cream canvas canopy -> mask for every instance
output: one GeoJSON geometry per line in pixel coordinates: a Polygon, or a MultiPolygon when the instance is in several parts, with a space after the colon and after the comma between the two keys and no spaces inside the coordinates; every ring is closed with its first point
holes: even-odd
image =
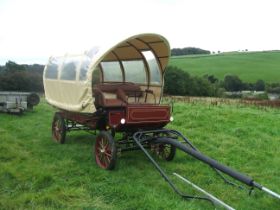
{"type": "Polygon", "coordinates": [[[134,36],[127,38],[120,42],[116,42],[110,45],[109,44],[99,47],[95,47],[81,55],[67,55],[60,57],[50,57],[48,64],[45,66],[43,79],[46,99],[48,103],[60,109],[76,112],[91,113],[96,111],[94,104],[93,89],[94,84],[97,80],[102,83],[131,82],[138,84],[143,89],[150,89],[155,93],[157,102],[159,103],[162,91],[163,83],[163,74],[170,55],[170,49],[168,41],[162,36],[157,34],[139,34],[134,36]],[[102,72],[96,75],[96,71],[102,72]]]}

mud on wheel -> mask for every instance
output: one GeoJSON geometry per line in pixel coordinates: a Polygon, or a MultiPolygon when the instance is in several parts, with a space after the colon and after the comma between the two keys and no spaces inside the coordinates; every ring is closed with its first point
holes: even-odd
{"type": "Polygon", "coordinates": [[[111,170],[114,169],[115,165],[116,165],[117,151],[115,142],[112,136],[109,132],[103,131],[102,130],[96,138],[96,141],[94,149],[93,147],[96,162],[98,166],[102,168],[107,170],[111,170]]]}
{"type": "Polygon", "coordinates": [[[63,117],[59,112],[55,113],[52,124],[52,136],[54,141],[58,143],[63,144],[65,142],[66,130],[65,121],[63,117]]]}

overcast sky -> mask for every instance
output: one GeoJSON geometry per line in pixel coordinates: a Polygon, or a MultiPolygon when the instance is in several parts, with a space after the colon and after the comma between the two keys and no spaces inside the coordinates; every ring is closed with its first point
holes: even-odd
{"type": "Polygon", "coordinates": [[[74,53],[80,53],[107,40],[120,37],[122,39],[134,34],[149,32],[162,34],[168,39],[172,48],[193,46],[212,51],[233,51],[247,49],[251,51],[258,50],[280,50],[280,0],[136,0],[37,0],[0,0],[0,64],[4,64],[8,59],[20,63],[38,63],[45,64],[51,55],[63,55],[67,52],[74,53]]]}

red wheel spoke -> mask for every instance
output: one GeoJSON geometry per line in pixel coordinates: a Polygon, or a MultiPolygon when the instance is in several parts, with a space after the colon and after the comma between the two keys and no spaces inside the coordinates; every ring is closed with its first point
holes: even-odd
{"type": "Polygon", "coordinates": [[[105,155],[101,154],[101,158],[100,158],[102,163],[104,163],[104,156],[105,155]]]}
{"type": "Polygon", "coordinates": [[[109,157],[112,157],[112,154],[107,152],[105,152],[105,155],[109,157]]]}
{"type": "Polygon", "coordinates": [[[108,164],[109,164],[111,159],[107,156],[106,155],[107,163],[108,164]]]}
{"type": "Polygon", "coordinates": [[[113,169],[113,168],[115,164],[116,155],[116,151],[113,137],[106,131],[101,131],[99,135],[97,136],[95,146],[95,154],[96,162],[101,168],[108,169],[113,169]]]}
{"type": "Polygon", "coordinates": [[[102,153],[98,152],[97,154],[101,160],[102,157],[102,153]]]}
{"type": "Polygon", "coordinates": [[[107,146],[108,145],[108,141],[105,139],[106,140],[102,139],[102,147],[104,150],[107,146]]]}
{"type": "Polygon", "coordinates": [[[98,141],[100,147],[103,148],[104,147],[103,144],[103,139],[102,137],[100,141],[98,141]]]}

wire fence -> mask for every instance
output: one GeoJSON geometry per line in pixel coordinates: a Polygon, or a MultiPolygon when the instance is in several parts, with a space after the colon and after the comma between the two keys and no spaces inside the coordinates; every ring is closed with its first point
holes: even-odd
{"type": "Polygon", "coordinates": [[[207,104],[213,106],[218,106],[223,104],[230,105],[238,105],[236,106],[244,105],[262,107],[267,107],[280,108],[280,100],[267,100],[247,99],[233,99],[225,98],[205,97],[201,97],[183,96],[164,96],[162,100],[167,102],[170,101],[193,104],[202,103],[207,104]]]}

